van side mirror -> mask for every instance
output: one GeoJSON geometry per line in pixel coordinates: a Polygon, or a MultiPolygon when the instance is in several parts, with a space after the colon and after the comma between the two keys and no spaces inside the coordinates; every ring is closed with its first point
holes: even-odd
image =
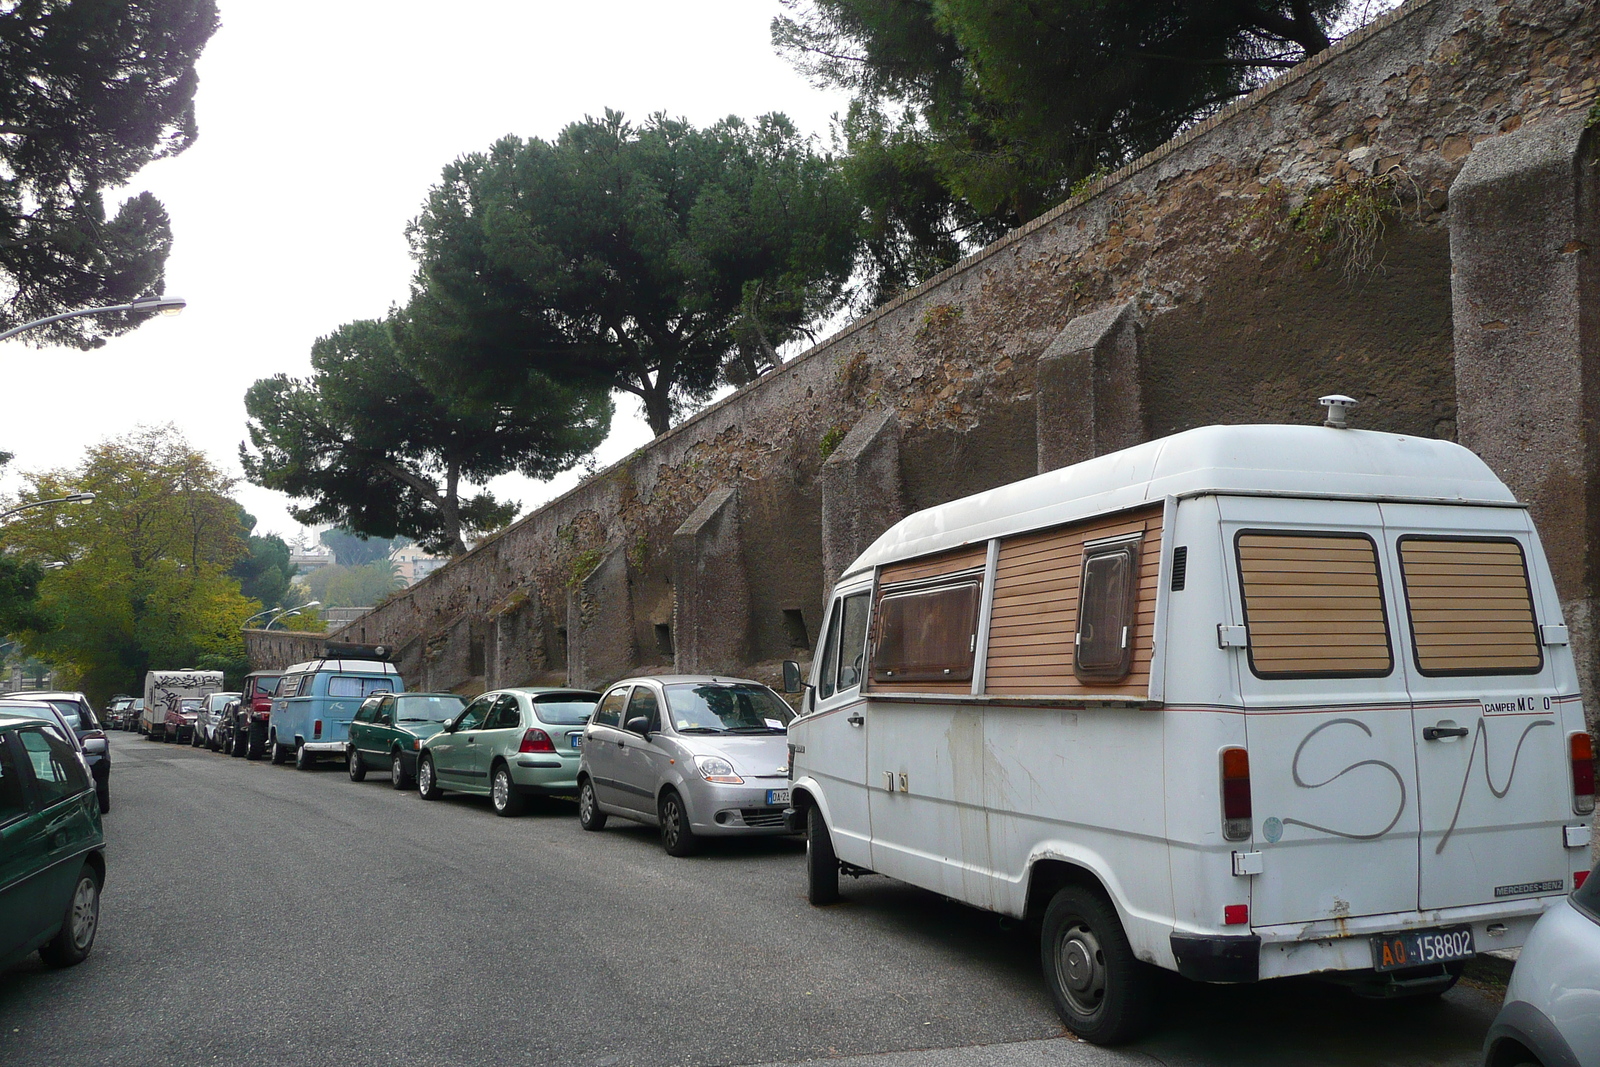
{"type": "Polygon", "coordinates": [[[797,661],[787,660],[782,663],[784,692],[789,695],[801,692],[803,688],[801,670],[797,661]]]}
{"type": "Polygon", "coordinates": [[[635,733],[648,738],[649,734],[649,718],[642,716],[637,716],[627,720],[625,727],[627,731],[635,733]]]}

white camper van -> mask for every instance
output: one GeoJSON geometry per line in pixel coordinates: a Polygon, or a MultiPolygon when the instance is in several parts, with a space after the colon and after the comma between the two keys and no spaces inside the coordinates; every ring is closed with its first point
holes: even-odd
{"type": "Polygon", "coordinates": [[[1333,973],[1378,996],[1446,990],[1473,953],[1519,945],[1537,917],[1588,869],[1594,769],[1567,631],[1546,560],[1528,513],[1478,457],[1453,443],[1327,426],[1233,426],[1192,430],[921,512],[895,525],[847,569],[834,591],[800,715],[791,723],[792,826],[809,828],[808,875],[813,903],[835,899],[841,873],[879,872],[988,910],[1041,920],[1043,970],[1065,1023],[1086,1039],[1108,1044],[1132,1037],[1145,1021],[1151,965],[1211,983],[1333,973]]]}
{"type": "Polygon", "coordinates": [[[147,671],[139,730],[152,740],[187,742],[194,727],[196,705],[212,694],[222,690],[224,679],[222,671],[185,670],[147,671]],[[186,700],[193,702],[187,710],[182,703],[186,700]]]}

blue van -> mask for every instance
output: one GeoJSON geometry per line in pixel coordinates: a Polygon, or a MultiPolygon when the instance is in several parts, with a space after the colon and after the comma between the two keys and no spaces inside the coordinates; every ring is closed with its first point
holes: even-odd
{"type": "Polygon", "coordinates": [[[377,693],[406,691],[397,668],[386,660],[387,648],[329,643],[323,658],[289,666],[284,672],[282,682],[273,701],[268,726],[271,763],[282,764],[293,758],[298,768],[309,769],[322,754],[345,755],[349,724],[365,699],[377,693]]]}

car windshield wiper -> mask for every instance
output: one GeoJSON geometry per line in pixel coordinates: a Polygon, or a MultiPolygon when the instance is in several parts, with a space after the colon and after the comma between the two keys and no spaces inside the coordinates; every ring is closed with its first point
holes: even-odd
{"type": "Polygon", "coordinates": [[[423,717],[404,717],[398,720],[400,722],[439,722],[444,721],[423,717]]]}
{"type": "Polygon", "coordinates": [[[726,732],[720,729],[702,726],[694,726],[690,727],[680,727],[677,733],[684,734],[720,734],[726,732]]]}
{"type": "Polygon", "coordinates": [[[786,728],[776,728],[765,726],[738,726],[729,728],[726,732],[731,733],[786,733],[786,728]]]}

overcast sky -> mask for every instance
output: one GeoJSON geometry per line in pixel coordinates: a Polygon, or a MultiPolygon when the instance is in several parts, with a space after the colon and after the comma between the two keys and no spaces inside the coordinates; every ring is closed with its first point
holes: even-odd
{"type": "MultiPolygon", "coordinates": [[[[815,89],[772,52],[768,28],[778,0],[604,0],[578,4],[543,0],[272,0],[220,0],[222,26],[199,61],[198,142],[182,156],[147,167],[129,188],[155,192],[173,217],[174,249],[167,267],[167,291],[190,301],[178,318],[159,318],[91,353],[0,343],[11,397],[0,448],[17,454],[4,488],[17,489],[16,472],[76,464],[88,445],[143,424],[173,422],[218,464],[238,475],[237,449],[244,436],[243,392],[254,380],[280,372],[304,374],[312,340],[353,319],[379,316],[404,297],[412,268],[403,233],[444,164],[507,133],[550,138],[566,123],[611,107],[637,119],[659,110],[702,125],[732,113],[747,117],[779,109],[826,144],[830,116],[847,106],[843,94],[815,89]]],[[[263,528],[289,537],[298,530],[283,496],[241,482],[238,495],[263,528]]],[[[619,397],[613,434],[597,458],[607,465],[650,439],[631,397],[619,397]]],[[[546,486],[511,476],[493,485],[528,507],[571,487],[571,473],[546,486]]]]}

